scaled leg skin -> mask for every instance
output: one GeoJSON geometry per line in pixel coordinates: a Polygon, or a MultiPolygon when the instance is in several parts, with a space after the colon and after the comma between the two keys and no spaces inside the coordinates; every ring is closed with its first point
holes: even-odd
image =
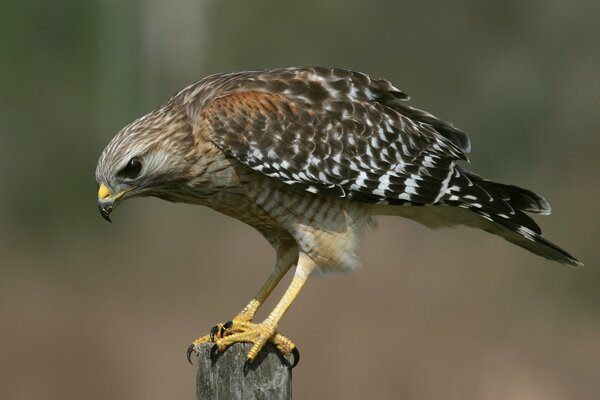
{"type": "Polygon", "coordinates": [[[243,342],[249,342],[254,344],[247,356],[247,365],[253,361],[267,341],[273,341],[280,351],[284,354],[288,355],[295,349],[295,345],[288,339],[277,332],[278,325],[280,320],[297,296],[316,266],[312,260],[305,253],[300,253],[296,270],[291,283],[281,299],[274,309],[264,321],[258,324],[252,323],[247,323],[242,332],[233,334],[216,340],[219,351],[223,351],[228,346],[234,343],[243,342]]]}
{"type": "MultiPolygon", "coordinates": [[[[191,364],[191,356],[192,352],[197,351],[200,344],[210,342],[235,334],[244,332],[254,326],[251,322],[255,314],[282,278],[287,272],[298,260],[298,251],[295,243],[291,244],[284,243],[279,246],[277,250],[277,261],[267,280],[251,301],[230,321],[223,323],[219,323],[212,328],[209,334],[197,339],[189,346],[187,354],[188,360],[191,364]]],[[[272,338],[277,347],[283,349],[291,347],[287,343],[291,343],[288,339],[281,335],[277,335],[272,338]]],[[[292,349],[284,353],[288,354],[292,349]]]]}

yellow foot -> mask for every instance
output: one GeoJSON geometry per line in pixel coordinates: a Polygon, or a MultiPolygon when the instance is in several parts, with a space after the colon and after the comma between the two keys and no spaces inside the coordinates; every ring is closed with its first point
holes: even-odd
{"type": "Polygon", "coordinates": [[[232,344],[242,342],[253,343],[253,348],[248,352],[246,364],[243,368],[247,369],[248,365],[253,362],[259,352],[267,341],[274,343],[279,351],[286,356],[292,354],[294,357],[293,368],[299,361],[299,353],[296,347],[290,339],[276,332],[276,327],[265,322],[258,324],[247,321],[235,320],[227,322],[223,324],[219,324],[212,328],[210,334],[197,339],[188,347],[187,356],[188,360],[191,364],[191,356],[192,352],[198,352],[199,346],[204,343],[214,342],[219,352],[223,351],[232,344]]]}
{"type": "Polygon", "coordinates": [[[192,344],[195,345],[199,345],[203,343],[215,342],[215,338],[219,339],[232,334],[242,332],[240,331],[234,330],[234,326],[238,327],[237,326],[251,321],[251,318],[239,313],[234,319],[224,323],[219,323],[211,328],[210,333],[195,340],[192,344]]]}

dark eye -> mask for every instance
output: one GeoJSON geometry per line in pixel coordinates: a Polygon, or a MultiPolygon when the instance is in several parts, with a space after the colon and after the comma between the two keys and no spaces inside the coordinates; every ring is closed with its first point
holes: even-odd
{"type": "Polygon", "coordinates": [[[131,179],[135,178],[140,174],[142,166],[141,161],[137,158],[132,158],[124,168],[120,170],[118,174],[119,176],[131,179]]]}

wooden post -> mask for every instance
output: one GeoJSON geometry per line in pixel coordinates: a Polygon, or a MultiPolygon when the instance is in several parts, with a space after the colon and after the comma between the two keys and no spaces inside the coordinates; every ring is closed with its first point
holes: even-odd
{"type": "Polygon", "coordinates": [[[291,363],[272,344],[268,343],[262,349],[253,363],[249,365],[245,374],[244,369],[246,355],[253,345],[248,343],[237,343],[228,348],[225,352],[219,353],[213,350],[214,343],[208,343],[200,346],[199,352],[196,358],[197,371],[196,376],[196,394],[198,400],[239,400],[278,399],[287,400],[291,399],[292,383],[291,363]]]}

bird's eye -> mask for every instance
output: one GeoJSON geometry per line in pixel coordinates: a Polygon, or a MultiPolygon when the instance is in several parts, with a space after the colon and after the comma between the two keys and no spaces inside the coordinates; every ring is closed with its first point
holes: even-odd
{"type": "Polygon", "coordinates": [[[140,174],[142,166],[141,161],[137,158],[132,158],[123,169],[120,170],[118,174],[119,176],[131,179],[135,178],[140,174]]]}

